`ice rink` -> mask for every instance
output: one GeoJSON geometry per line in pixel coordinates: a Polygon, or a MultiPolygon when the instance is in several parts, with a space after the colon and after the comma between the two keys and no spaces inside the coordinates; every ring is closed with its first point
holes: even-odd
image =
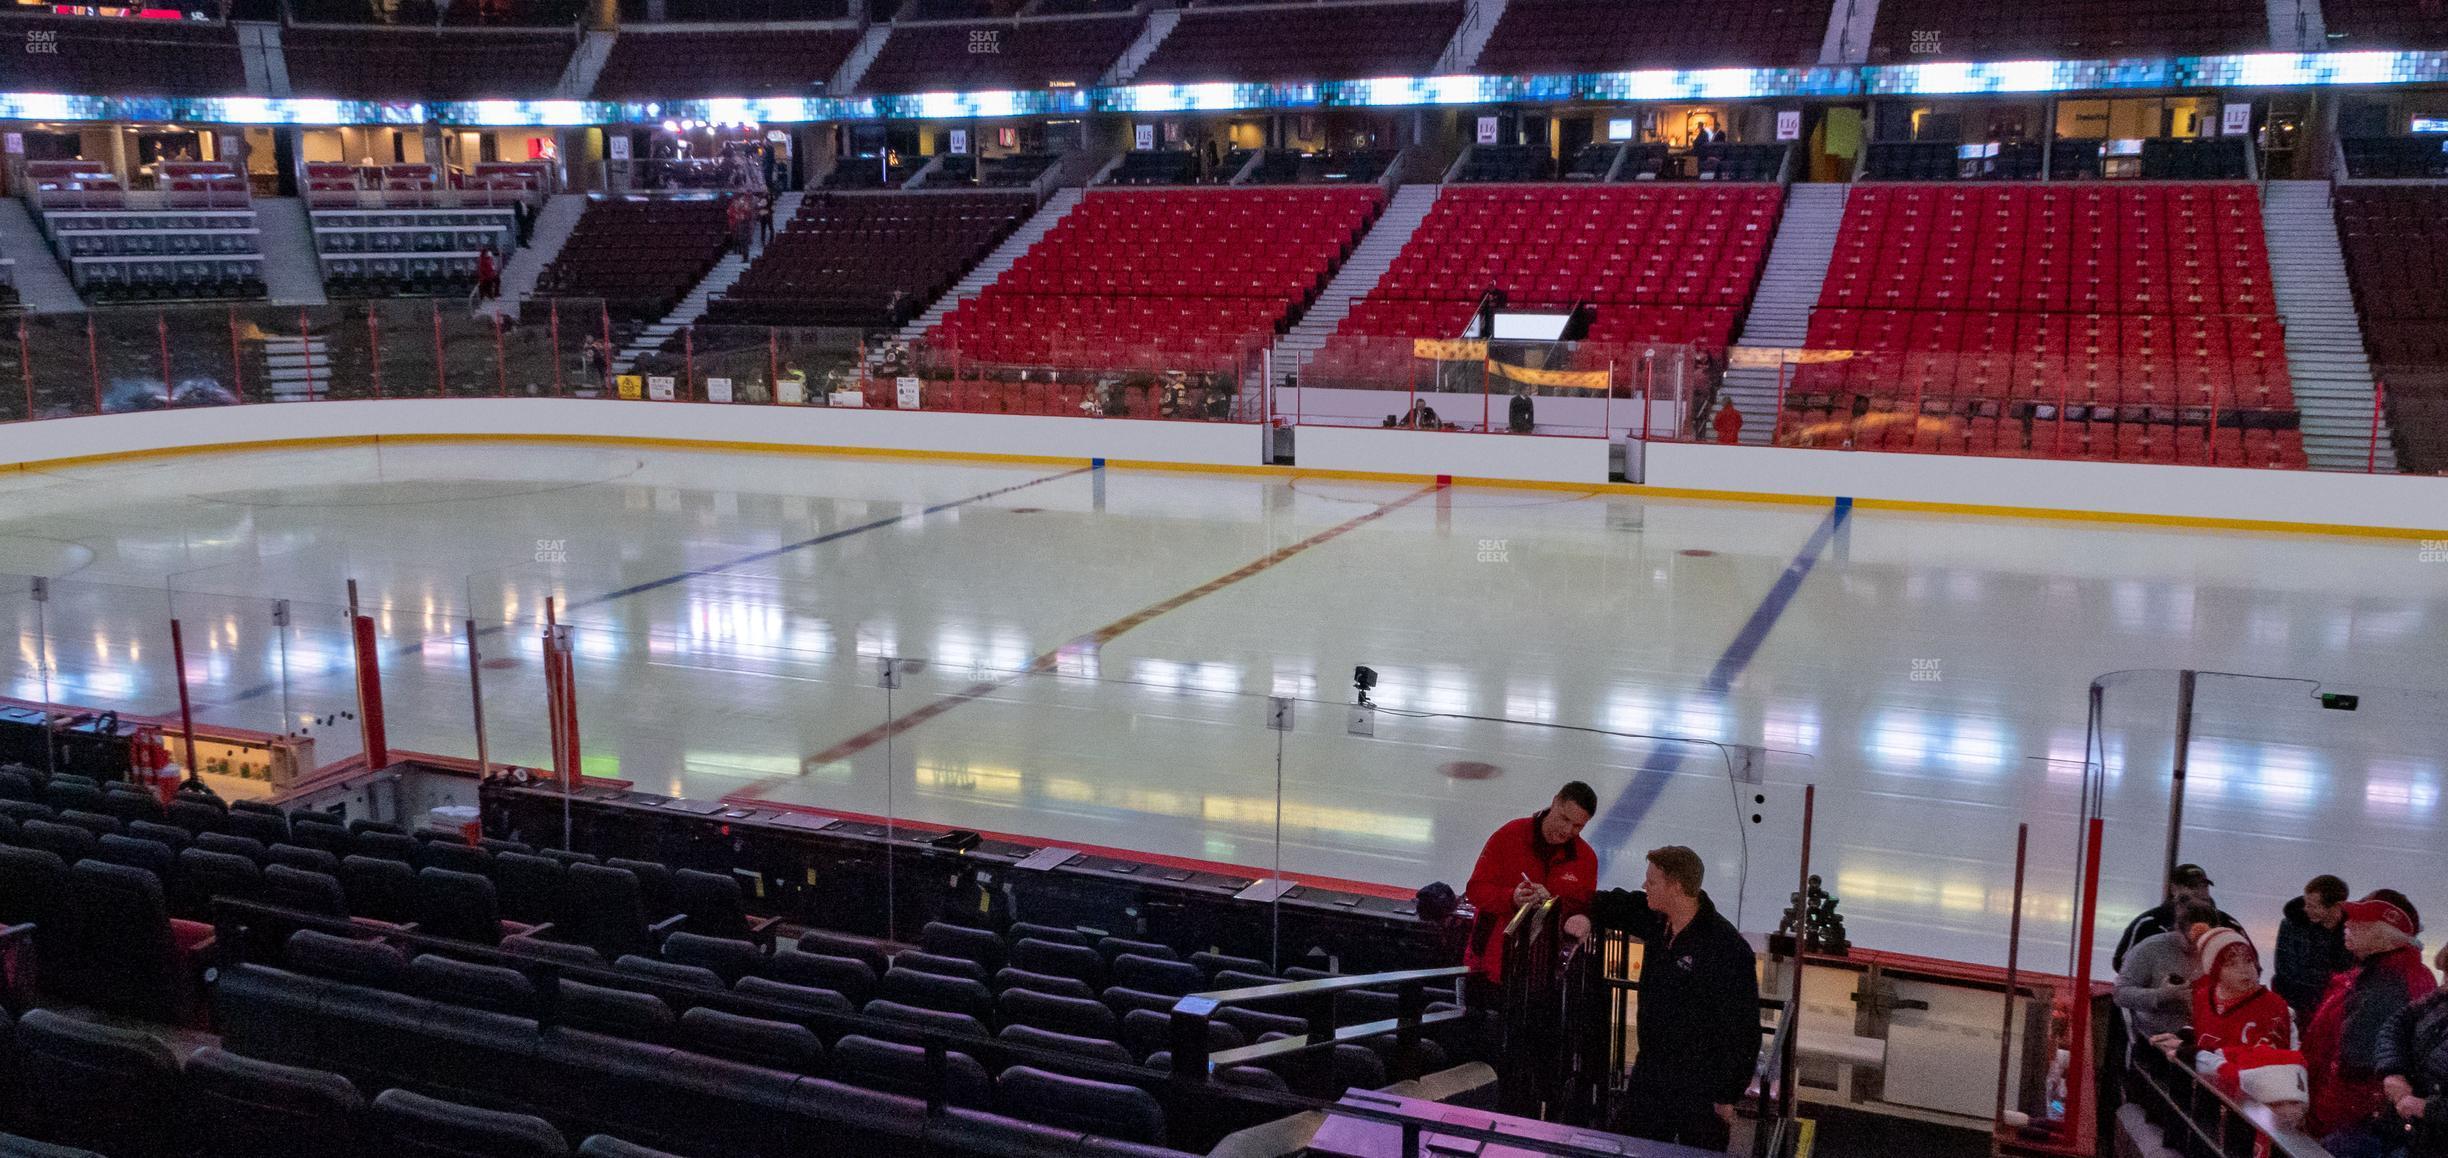
{"type": "MultiPolygon", "coordinates": [[[[1814,858],[1859,945],[1963,960],[2004,961],[2016,823],[2034,826],[2027,965],[2065,967],[2090,683],[2109,671],[2182,668],[2289,677],[2364,696],[2357,712],[2321,711],[2310,684],[2204,677],[2198,695],[2182,845],[2265,946],[2280,902],[2317,871],[2406,890],[2437,921],[2448,917],[2448,847],[2439,809],[2448,683],[2448,544],[2166,528],[1305,478],[487,443],[211,455],[0,475],[0,615],[18,642],[0,655],[0,690],[22,699],[165,713],[176,709],[167,620],[181,619],[199,719],[268,731],[314,730],[325,762],[356,750],[341,603],[350,578],[378,621],[393,748],[474,756],[464,619],[476,618],[493,759],[547,762],[539,638],[545,598],[574,626],[586,770],[673,794],[767,798],[1020,835],[1396,885],[1462,881],[1486,832],[1578,777],[1599,789],[1606,884],[1636,884],[1647,847],[1689,843],[1710,863],[1709,890],[1753,932],[1771,928],[1793,885],[1803,783],[1819,786],[1814,858]],[[1380,672],[1374,737],[1346,734],[1354,665],[1380,672]],[[896,691],[877,686],[883,656],[915,660],[896,691]],[[1272,696],[1295,699],[1290,733],[1268,728],[1272,696]]],[[[2166,834],[2175,677],[2122,677],[2105,696],[2106,922],[2151,902],[2166,834]]]]}

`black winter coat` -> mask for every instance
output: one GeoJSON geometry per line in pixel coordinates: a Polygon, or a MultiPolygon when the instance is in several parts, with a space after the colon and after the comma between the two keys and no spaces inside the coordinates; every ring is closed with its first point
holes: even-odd
{"type": "Polygon", "coordinates": [[[2345,949],[2341,928],[2331,929],[2314,924],[2304,914],[2301,896],[2286,903],[2276,937],[2275,965],[2269,986],[2296,1012],[2300,1024],[2308,1024],[2333,975],[2355,968],[2354,958],[2345,949]]]}
{"type": "Polygon", "coordinates": [[[1639,980],[1638,1051],[1632,1084],[1668,1101],[1732,1104],[1740,1099],[1752,1079],[1762,1042],[1756,963],[1752,947],[1702,892],[1699,911],[1679,935],[1669,935],[1665,917],[1648,906],[1645,892],[1610,890],[1594,899],[1590,916],[1599,925],[1625,929],[1645,943],[1644,962],[1639,980]]]}

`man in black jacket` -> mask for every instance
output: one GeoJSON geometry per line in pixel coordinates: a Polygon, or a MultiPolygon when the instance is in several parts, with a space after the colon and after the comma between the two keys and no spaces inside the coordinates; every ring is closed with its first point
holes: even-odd
{"type": "Polygon", "coordinates": [[[2154,935],[2172,931],[2174,907],[2182,900],[2188,899],[2211,909],[2215,915],[2212,924],[2242,932],[2242,926],[2231,916],[2217,909],[2211,890],[2214,883],[2199,865],[2183,864],[2176,867],[2168,882],[2166,901],[2137,915],[2125,931],[2112,953],[2112,967],[2122,972],[2126,956],[2133,946],[2154,935]]]}
{"type": "Polygon", "coordinates": [[[2334,875],[2322,874],[2307,882],[2303,896],[2285,904],[2276,940],[2275,967],[2269,986],[2296,1012],[2298,1030],[2307,1027],[2334,974],[2354,968],[2355,959],[2344,947],[2342,906],[2349,894],[2347,884],[2334,875]]]}
{"type": "Polygon", "coordinates": [[[1628,930],[1645,943],[1639,995],[1638,1048],[1625,1106],[1611,1128],[1626,1134],[1723,1152],[1728,1147],[1735,1104],[1751,1082],[1761,1044],[1756,965],[1751,946],[1702,891],[1704,867],[1697,854],[1683,846],[1668,846],[1648,852],[1644,892],[1600,894],[1592,908],[1599,923],[1628,930]]]}

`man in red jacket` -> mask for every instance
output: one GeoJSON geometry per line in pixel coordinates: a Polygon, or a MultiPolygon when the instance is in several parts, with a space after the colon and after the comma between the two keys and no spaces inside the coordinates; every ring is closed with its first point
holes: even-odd
{"type": "Polygon", "coordinates": [[[1556,898],[1567,915],[1566,932],[1577,938],[1588,934],[1587,908],[1597,888],[1598,863],[1595,851],[1578,835],[1596,810],[1596,796],[1589,786],[1576,780],[1560,789],[1547,808],[1531,816],[1507,822],[1486,841],[1470,877],[1465,893],[1480,915],[1465,962],[1474,972],[1470,980],[1483,996],[1491,999],[1501,983],[1503,929],[1520,908],[1556,898]]]}

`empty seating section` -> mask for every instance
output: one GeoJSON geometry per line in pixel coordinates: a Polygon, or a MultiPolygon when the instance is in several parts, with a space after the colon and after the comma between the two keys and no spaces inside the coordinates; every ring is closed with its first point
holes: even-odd
{"type": "Polygon", "coordinates": [[[1810,348],[1854,352],[1852,358],[1802,365],[1792,372],[1787,430],[1804,441],[1998,454],[2264,466],[2303,466],[2280,323],[2275,312],[2258,196],[2249,185],[2151,184],[2131,188],[1866,186],[1853,190],[1825,286],[1809,327],[1810,348]],[[1870,423],[1851,423],[1866,411],[1880,416],[1870,423]]]}
{"type": "MultiPolygon", "coordinates": [[[[660,5],[662,19],[674,22],[735,22],[822,21],[846,19],[850,14],[850,0],[665,0],[660,5]]],[[[645,23],[651,14],[649,0],[620,0],[623,29],[645,23]]]]}
{"type": "Polygon", "coordinates": [[[2340,141],[2348,176],[2367,179],[2448,179],[2448,137],[2428,136],[2347,138],[2340,141]]]}
{"type": "Polygon", "coordinates": [[[616,40],[594,87],[596,98],[612,100],[659,100],[704,97],[810,96],[836,72],[860,39],[858,29],[762,29],[751,32],[731,32],[652,30],[625,30],[616,40]],[[708,61],[721,61],[720,68],[708,68],[708,61]]]}
{"type": "MultiPolygon", "coordinates": [[[[1348,339],[1448,338],[1461,333],[1479,299],[1490,288],[1501,289],[1510,308],[1560,311],[1587,303],[1597,308],[1587,339],[1607,343],[1670,343],[1722,348],[1732,340],[1774,235],[1782,201],[1778,187],[1620,186],[1448,187],[1376,286],[1338,325],[1337,336],[1348,339]]],[[[1310,369],[1311,376],[1398,385],[1408,380],[1411,363],[1407,341],[1330,341],[1310,369]]]]}
{"type": "Polygon", "coordinates": [[[508,262],[515,238],[511,211],[491,209],[454,210],[409,208],[388,210],[315,210],[309,217],[327,292],[334,297],[466,296],[474,285],[480,252],[489,245],[498,264],[508,262]]]}
{"type": "Polygon", "coordinates": [[[867,92],[894,93],[1014,88],[1041,89],[1060,83],[1091,87],[1133,41],[1141,23],[1133,16],[1014,22],[896,25],[858,85],[867,92]]]}
{"type": "Polygon", "coordinates": [[[1800,66],[1818,61],[1832,6],[1828,0],[1721,0],[1701,8],[1668,0],[1510,0],[1480,55],[1475,70],[1483,74],[1590,72],[1656,67],[1696,67],[1721,65],[1800,66]]]}
{"type": "MultiPolygon", "coordinates": [[[[745,901],[735,876],[430,830],[410,834],[388,825],[181,793],[169,810],[143,788],[0,768],[10,810],[0,835],[0,923],[32,923],[30,977],[48,994],[123,1016],[114,1026],[43,1010],[0,1021],[0,1128],[120,1154],[217,1158],[346,1153],[361,1134],[388,1155],[387,1130],[459,1137],[461,1147],[414,1154],[566,1154],[566,1138],[603,1130],[687,1153],[804,1154],[885,1135],[937,1138],[923,1099],[933,1087],[984,1137],[1033,1138],[1027,1150],[1162,1158],[1168,1145],[1207,1147],[1218,1124],[1169,1110],[1203,1103],[1167,1086],[1172,1008],[1180,994],[1276,982],[1262,961],[1074,928],[1015,924],[1004,932],[929,922],[909,945],[818,929],[774,939],[769,916],[723,934],[745,901]],[[207,997],[217,1045],[185,1058],[127,1021],[202,1026],[207,997]],[[48,802],[75,796],[174,821],[97,819],[80,828],[48,802]],[[302,909],[304,918],[249,913],[214,930],[230,899],[302,909]],[[935,1063],[917,1035],[931,1030],[971,1038],[935,1063]],[[508,1151],[466,1141],[477,1134],[526,1140],[508,1151]],[[412,942],[395,923],[402,907],[421,918],[412,942]],[[316,1129],[327,1146],[296,1148],[298,1129],[316,1129]],[[47,830],[106,836],[71,847],[47,830]],[[129,1098],[165,1108],[162,1114],[126,1114],[129,1098]],[[405,898],[385,898],[390,878],[404,879],[405,898]],[[438,1099],[481,1100],[485,1112],[438,1099]]],[[[1391,1032],[1249,1067],[1241,1082],[1325,1099],[1410,1076],[1391,1032]]],[[[1208,1025],[1211,1050],[1311,1032],[1310,1012],[1226,1008],[1208,1025]]],[[[1338,996],[1327,1016],[1345,1026],[1392,1016],[1396,994],[1368,989],[1338,996]]],[[[1441,1070],[1460,1039],[1432,1027],[1411,1062],[1441,1070]]]]}
{"type": "Polygon", "coordinates": [[[850,326],[874,329],[902,325],[941,295],[1037,208],[1032,195],[967,193],[813,194],[727,294],[711,303],[706,320],[717,323],[850,326]]]}
{"type": "Polygon", "coordinates": [[[9,65],[0,86],[10,90],[77,94],[226,96],[248,91],[236,34],[228,25],[178,21],[74,18],[50,19],[0,16],[0,44],[5,44],[9,65]],[[31,51],[41,44],[56,45],[54,51],[31,51]]]}
{"type": "Polygon", "coordinates": [[[615,314],[636,317],[660,317],[710,271],[724,249],[727,199],[721,198],[591,200],[574,231],[539,281],[539,289],[551,294],[603,298],[615,314]]]}
{"type": "Polygon", "coordinates": [[[2448,7],[2435,0],[2323,0],[2322,13],[2326,32],[2331,39],[2331,47],[2346,50],[2409,49],[2436,49],[2448,47],[2448,7]]]}
{"type": "Polygon", "coordinates": [[[490,30],[328,29],[293,27],[284,30],[282,44],[293,89],[300,97],[340,97],[381,100],[532,99],[555,90],[576,45],[574,33],[490,30]]]}
{"type": "Polygon", "coordinates": [[[1052,231],[982,293],[961,303],[928,334],[931,343],[974,361],[1032,364],[1215,370],[1229,368],[1260,339],[1269,339],[1319,291],[1384,203],[1378,188],[1220,189],[1090,192],[1052,231]]]}
{"type": "Polygon", "coordinates": [[[2403,470],[2421,473],[2448,472],[2448,186],[2427,185],[2396,187],[2340,186],[2335,195],[2336,213],[2365,341],[2377,380],[2384,386],[2386,406],[2403,470]]]}
{"type": "Polygon", "coordinates": [[[1190,8],[1133,77],[1140,82],[1279,81],[1423,75],[1432,69],[1462,19],[1464,4],[1441,0],[1431,3],[1340,4],[1266,8],[1258,11],[1190,8]]]}
{"type": "Polygon", "coordinates": [[[2266,52],[2271,43],[2268,8],[2261,0],[2042,0],[2006,5],[1974,0],[1881,0],[1871,44],[1871,63],[1901,63],[1913,60],[2091,59],[2143,55],[2266,52]]]}
{"type": "Polygon", "coordinates": [[[85,161],[38,161],[25,163],[31,209],[78,291],[97,303],[259,297],[264,293],[257,218],[243,175],[232,165],[216,162],[163,162],[157,177],[162,188],[155,194],[130,194],[100,166],[85,161]]]}

